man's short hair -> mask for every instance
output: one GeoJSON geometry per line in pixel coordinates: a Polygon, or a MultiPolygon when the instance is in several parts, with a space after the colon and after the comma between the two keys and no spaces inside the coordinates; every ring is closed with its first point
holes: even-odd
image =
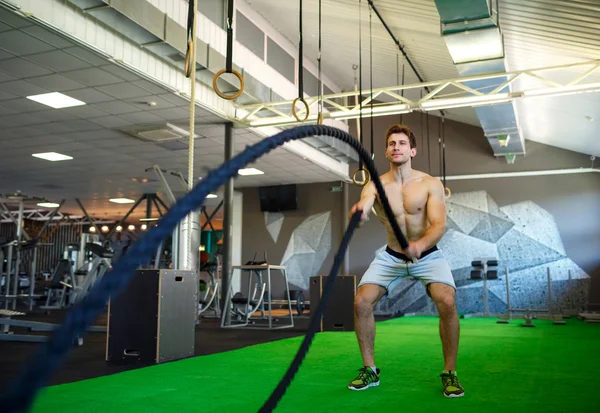
{"type": "Polygon", "coordinates": [[[387,130],[386,135],[386,141],[385,143],[387,148],[389,138],[392,134],[399,133],[404,133],[409,139],[410,147],[411,149],[416,148],[417,145],[416,138],[409,127],[405,125],[401,124],[394,124],[387,130]]]}

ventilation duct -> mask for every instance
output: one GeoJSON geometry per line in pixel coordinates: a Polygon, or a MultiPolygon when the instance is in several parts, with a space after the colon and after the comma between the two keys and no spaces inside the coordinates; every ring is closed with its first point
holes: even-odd
{"type": "MultiPolygon", "coordinates": [[[[188,148],[189,136],[189,131],[168,123],[159,123],[157,124],[137,125],[127,128],[122,129],[123,132],[133,137],[149,143],[153,143],[166,149],[173,150],[182,150],[188,148]]],[[[194,140],[202,137],[198,135],[194,135],[194,140]]]]}
{"type": "MultiPolygon", "coordinates": [[[[145,49],[183,70],[185,55],[187,48],[187,31],[184,27],[146,0],[66,0],[80,9],[84,13],[96,19],[145,49]]],[[[197,81],[212,88],[213,74],[226,66],[226,58],[214,48],[197,38],[197,81]]],[[[245,86],[243,95],[236,100],[239,105],[277,100],[278,96],[272,89],[266,86],[234,63],[233,68],[243,74],[245,86]]],[[[317,136],[314,140],[307,142],[338,161],[349,163],[358,161],[358,157],[353,150],[344,144],[340,146],[337,141],[327,137],[317,136]]],[[[187,148],[187,142],[171,136],[168,130],[156,132],[161,141],[156,143],[168,149],[175,150],[187,148]]],[[[218,80],[218,88],[226,94],[238,90],[237,80],[232,76],[221,76],[218,80]]],[[[137,138],[152,141],[152,137],[143,137],[137,132],[124,131],[137,138]]],[[[148,132],[151,136],[155,132],[148,132]]]]}
{"type": "MultiPolygon", "coordinates": [[[[136,125],[132,127],[122,129],[122,131],[134,137],[148,142],[157,143],[162,143],[168,141],[182,139],[189,139],[189,131],[186,130],[169,123],[158,123],[156,124],[136,125]]],[[[195,134],[194,139],[200,138],[195,134]]]]}
{"type": "MultiPolygon", "coordinates": [[[[506,72],[503,40],[497,13],[497,0],[434,0],[440,16],[442,36],[459,73],[462,77],[501,72],[506,72]]],[[[481,125],[495,156],[504,156],[509,163],[513,163],[516,156],[525,156],[525,144],[518,124],[515,106],[512,102],[486,106],[474,107],[481,125]]],[[[508,79],[500,77],[493,79],[465,82],[467,86],[485,93],[493,91],[508,79]]],[[[498,93],[510,93],[510,85],[498,91],[498,93]]]]}

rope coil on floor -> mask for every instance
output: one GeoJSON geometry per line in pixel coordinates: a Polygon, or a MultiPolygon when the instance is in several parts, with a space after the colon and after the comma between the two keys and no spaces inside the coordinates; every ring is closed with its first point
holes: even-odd
{"type": "MultiPolygon", "coordinates": [[[[124,291],[140,263],[154,256],[155,251],[164,239],[173,232],[179,222],[203,203],[207,195],[226,183],[230,179],[236,177],[238,170],[286,142],[311,136],[325,135],[344,141],[356,150],[371,175],[385,212],[389,218],[394,233],[402,248],[407,248],[408,244],[395,219],[371,157],[358,141],[346,132],[326,125],[306,125],[283,131],[248,147],[229,161],[209,173],[205,179],[184,196],[163,216],[158,225],[142,236],[114,266],[112,270],[96,283],[85,299],[76,304],[66,315],[62,325],[56,329],[49,339],[38,348],[35,355],[12,384],[8,393],[0,397],[0,405],[5,413],[25,412],[30,408],[38,391],[47,383],[51,375],[61,364],[71,349],[74,339],[82,335],[104,309],[109,297],[115,298],[124,291]]],[[[345,236],[343,246],[349,241],[353,229],[351,225],[345,236]]],[[[280,398],[286,389],[273,394],[280,398]]],[[[336,262],[343,256],[343,252],[338,252],[336,262]]],[[[351,224],[355,227],[356,213],[351,224]]],[[[306,337],[316,332],[311,330],[306,337]]],[[[325,298],[321,303],[324,309],[325,298]]]]}

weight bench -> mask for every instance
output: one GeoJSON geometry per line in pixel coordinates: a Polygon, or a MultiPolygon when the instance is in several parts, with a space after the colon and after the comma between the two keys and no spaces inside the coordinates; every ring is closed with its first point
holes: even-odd
{"type": "Polygon", "coordinates": [[[45,336],[40,335],[38,336],[34,335],[16,334],[10,330],[10,326],[19,326],[28,327],[22,323],[28,323],[25,321],[10,319],[14,316],[22,316],[26,313],[4,309],[0,309],[0,341],[36,342],[45,342],[48,338],[45,336]]]}

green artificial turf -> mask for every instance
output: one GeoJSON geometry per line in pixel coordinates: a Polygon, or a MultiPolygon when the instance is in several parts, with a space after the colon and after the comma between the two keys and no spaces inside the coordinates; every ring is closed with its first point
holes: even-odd
{"type": "MultiPolygon", "coordinates": [[[[443,367],[437,317],[402,317],[377,324],[376,360],[381,372],[381,386],[358,392],[348,390],[347,386],[362,365],[354,332],[325,332],[317,335],[303,364],[275,412],[418,412],[504,413],[600,412],[599,360],[600,324],[588,324],[576,319],[567,319],[567,325],[557,326],[548,321],[535,320],[536,328],[522,328],[519,320],[507,325],[496,324],[494,319],[462,319],[458,374],[466,393],[463,398],[449,399],[443,397],[439,375],[443,367]]],[[[298,337],[249,347],[229,352],[187,359],[79,382],[49,387],[39,394],[33,409],[35,413],[156,412],[256,412],[270,394],[287,369],[302,340],[298,337]]]]}

